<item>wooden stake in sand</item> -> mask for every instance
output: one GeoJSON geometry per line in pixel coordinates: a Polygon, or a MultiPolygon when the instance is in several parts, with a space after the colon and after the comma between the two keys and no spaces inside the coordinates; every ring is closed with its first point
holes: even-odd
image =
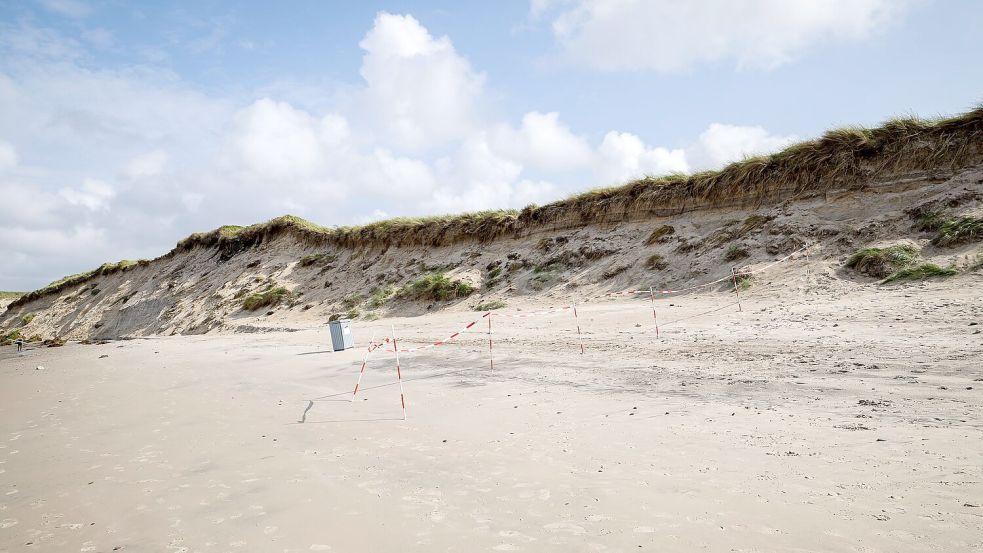
{"type": "Polygon", "coordinates": [[[732,268],[732,278],[734,286],[734,290],[737,297],[737,303],[739,308],[739,312],[742,312],[742,308],[741,304],[740,299],[739,289],[736,276],[736,272],[735,268],[732,268]]]}
{"type": "Polygon", "coordinates": [[[656,336],[658,340],[660,337],[660,333],[657,316],[655,304],[655,300],[654,291],[650,285],[650,296],[652,307],[653,316],[655,321],[656,336]]]}
{"type": "Polygon", "coordinates": [[[373,349],[374,341],[375,330],[373,330],[366,352],[363,358],[363,362],[361,366],[356,384],[354,389],[353,394],[351,401],[354,402],[363,374],[367,364],[367,360],[369,355],[373,349]]]}
{"type": "Polygon", "coordinates": [[[401,405],[403,413],[403,420],[406,420],[406,410],[401,374],[399,358],[399,351],[395,332],[394,325],[391,325],[393,342],[396,362],[397,377],[399,385],[401,405]]]}
{"type": "Polygon", "coordinates": [[[578,338],[580,345],[581,354],[584,355],[584,348],[579,321],[578,313],[577,311],[576,304],[573,304],[573,313],[575,317],[578,338]]]}
{"type": "Polygon", "coordinates": [[[488,311],[487,315],[488,321],[488,333],[489,353],[489,357],[490,369],[493,370],[493,353],[492,349],[493,345],[492,338],[492,313],[488,311]]]}

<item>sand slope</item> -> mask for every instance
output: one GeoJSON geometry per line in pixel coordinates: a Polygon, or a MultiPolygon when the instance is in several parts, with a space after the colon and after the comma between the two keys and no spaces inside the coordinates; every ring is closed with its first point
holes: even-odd
{"type": "MultiPolygon", "coordinates": [[[[391,354],[373,354],[358,402],[349,402],[362,351],[326,353],[324,329],[248,336],[177,337],[35,349],[19,357],[0,349],[0,551],[821,551],[968,551],[983,547],[983,391],[981,275],[887,289],[831,279],[832,268],[799,260],[760,280],[743,298],[743,313],[731,307],[703,317],[688,317],[732,302],[732,295],[717,291],[659,302],[665,325],[656,341],[648,302],[613,300],[580,306],[586,353],[580,356],[571,316],[564,314],[538,319],[496,319],[495,369],[489,370],[484,334],[467,335],[454,345],[402,356],[409,420],[402,422],[391,354]]],[[[395,324],[406,345],[425,343],[458,329],[465,313],[448,313],[356,324],[357,340],[395,324]]]]}
{"type": "MultiPolygon", "coordinates": [[[[570,228],[544,228],[528,236],[437,247],[347,248],[312,244],[288,233],[271,237],[246,249],[229,251],[208,247],[180,250],[142,266],[101,277],[9,309],[0,316],[0,329],[22,328],[23,335],[76,339],[155,335],[277,331],[308,328],[354,306],[363,317],[417,315],[443,309],[465,310],[483,300],[502,299],[516,303],[560,299],[583,302],[604,292],[638,286],[681,287],[728,275],[733,266],[759,265],[809,244],[812,257],[841,264],[857,248],[906,240],[923,248],[922,256],[941,265],[965,264],[980,251],[974,243],[954,248],[934,248],[929,242],[932,234],[913,230],[912,210],[945,209],[952,215],[983,215],[983,169],[976,167],[945,177],[920,173],[874,184],[864,190],[844,190],[823,196],[748,209],[722,209],[690,212],[675,216],[570,228]],[[374,306],[369,298],[379,287],[401,286],[435,270],[481,287],[478,293],[464,301],[422,303],[389,300],[374,306]],[[285,286],[295,294],[295,299],[270,309],[242,311],[244,297],[272,286],[285,286]],[[654,253],[663,257],[665,268],[652,268],[646,263],[654,253]],[[673,232],[651,242],[653,230],[669,225],[673,232]],[[746,250],[748,257],[728,260],[730,249],[746,250]],[[302,258],[316,253],[326,257],[305,266],[302,258]],[[29,325],[21,325],[22,317],[36,315],[29,325]]],[[[835,278],[853,279],[854,275],[834,273],[835,278]]]]}

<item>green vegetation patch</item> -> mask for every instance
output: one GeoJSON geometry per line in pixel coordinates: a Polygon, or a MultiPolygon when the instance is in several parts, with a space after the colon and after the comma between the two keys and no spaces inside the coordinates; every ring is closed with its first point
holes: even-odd
{"type": "Polygon", "coordinates": [[[751,215],[744,220],[741,227],[737,233],[741,236],[747,234],[757,229],[769,221],[771,218],[767,216],[759,215],[751,215]]]}
{"type": "Polygon", "coordinates": [[[61,347],[65,345],[66,341],[65,339],[59,337],[55,337],[43,341],[42,344],[47,347],[61,347]]]}
{"type": "Polygon", "coordinates": [[[494,300],[490,300],[481,302],[474,306],[473,311],[490,311],[499,309],[503,308],[507,306],[507,303],[503,300],[498,299],[494,300]]]}
{"type": "Polygon", "coordinates": [[[23,292],[4,291],[0,291],[0,300],[14,300],[20,298],[26,294],[23,292]]]}
{"type": "Polygon", "coordinates": [[[983,239],[983,219],[972,217],[961,217],[955,219],[949,220],[941,224],[938,228],[938,233],[932,240],[933,245],[947,247],[982,239],[983,239]]]}
{"type": "Polygon", "coordinates": [[[913,229],[925,232],[935,232],[939,230],[946,221],[946,214],[944,210],[939,209],[936,209],[921,213],[917,217],[913,225],[913,229]]]}
{"type": "Polygon", "coordinates": [[[646,241],[646,244],[650,245],[656,243],[662,243],[668,241],[672,235],[676,232],[674,227],[670,225],[662,225],[654,230],[650,235],[646,241]]]}
{"type": "Polygon", "coordinates": [[[475,287],[468,283],[458,280],[453,280],[442,273],[431,273],[403,286],[399,291],[397,295],[402,298],[414,300],[428,300],[445,301],[467,297],[476,291],[475,287]]]}
{"type": "Polygon", "coordinates": [[[885,278],[899,270],[913,264],[919,255],[919,248],[906,244],[898,244],[883,248],[865,248],[857,251],[848,259],[846,266],[855,270],[860,273],[879,278],[885,278]]]}
{"type": "Polygon", "coordinates": [[[647,258],[645,263],[645,267],[651,270],[664,270],[669,267],[669,263],[662,255],[658,254],[653,254],[647,258]]]}
{"type": "Polygon", "coordinates": [[[952,276],[958,273],[957,269],[949,267],[944,268],[932,263],[922,263],[920,264],[906,267],[899,270],[890,275],[881,282],[884,284],[899,281],[903,281],[922,280],[935,277],[945,277],[952,276]]]}
{"type": "Polygon", "coordinates": [[[287,299],[292,298],[292,293],[284,287],[274,287],[265,291],[249,295],[243,301],[243,310],[250,311],[254,311],[263,307],[276,305],[287,299]]]}
{"type": "Polygon", "coordinates": [[[35,319],[36,315],[35,313],[28,313],[30,314],[25,314],[21,319],[21,323],[24,327],[25,326],[29,324],[35,319]]]}
{"type": "Polygon", "coordinates": [[[20,331],[16,329],[7,333],[0,335],[0,346],[11,345],[15,340],[20,339],[23,337],[20,331]]]}
{"type": "Polygon", "coordinates": [[[399,290],[395,286],[389,285],[375,289],[371,296],[369,302],[372,307],[378,308],[382,306],[393,297],[396,295],[399,290]]]}
{"type": "Polygon", "coordinates": [[[733,245],[728,248],[724,258],[727,261],[734,261],[746,258],[750,255],[749,251],[745,248],[735,245],[733,245]]]}
{"type": "Polygon", "coordinates": [[[360,305],[364,300],[364,296],[358,293],[353,292],[347,296],[342,300],[342,304],[345,309],[352,309],[360,305]]]}
{"type": "Polygon", "coordinates": [[[299,260],[299,266],[305,267],[319,265],[324,265],[332,263],[337,259],[337,255],[328,253],[317,253],[304,256],[299,260]]]}
{"type": "MultiPolygon", "coordinates": [[[[135,261],[131,260],[123,260],[116,263],[106,263],[94,270],[83,273],[68,276],[53,282],[43,288],[21,295],[12,302],[10,306],[15,307],[45,296],[58,293],[69,288],[86,282],[98,276],[107,276],[115,273],[129,270],[138,265],[145,266],[148,262],[144,260],[135,261]]],[[[98,289],[91,294],[98,295],[98,289]]]]}

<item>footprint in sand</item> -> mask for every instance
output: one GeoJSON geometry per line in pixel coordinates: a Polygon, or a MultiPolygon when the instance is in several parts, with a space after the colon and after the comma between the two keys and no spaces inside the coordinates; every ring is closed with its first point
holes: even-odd
{"type": "Polygon", "coordinates": [[[9,518],[1,520],[0,523],[0,528],[8,528],[17,525],[18,523],[17,519],[9,518]]]}
{"type": "Polygon", "coordinates": [[[550,532],[568,532],[574,535],[582,535],[586,533],[586,531],[583,527],[570,523],[560,522],[545,525],[544,529],[550,532]]]}
{"type": "Polygon", "coordinates": [[[504,530],[497,533],[500,537],[523,541],[528,543],[531,542],[536,541],[536,538],[521,533],[516,531],[510,530],[504,530]]]}
{"type": "Polygon", "coordinates": [[[314,551],[327,551],[331,549],[332,548],[328,545],[318,544],[312,544],[309,548],[309,550],[314,551]]]}

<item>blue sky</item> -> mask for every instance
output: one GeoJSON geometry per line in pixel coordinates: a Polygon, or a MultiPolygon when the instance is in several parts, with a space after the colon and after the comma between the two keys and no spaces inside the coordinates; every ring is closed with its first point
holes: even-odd
{"type": "Polygon", "coordinates": [[[387,217],[521,206],[551,201],[590,187],[616,184],[637,176],[712,168],[847,124],[875,124],[891,116],[952,114],[968,110],[983,100],[982,2],[935,0],[767,0],[680,2],[665,0],[541,0],[501,3],[421,2],[147,2],[40,0],[0,3],[0,237],[0,289],[34,289],[58,277],[116,259],[160,256],[185,234],[226,224],[248,224],[291,212],[325,225],[356,224],[387,217]]]}

